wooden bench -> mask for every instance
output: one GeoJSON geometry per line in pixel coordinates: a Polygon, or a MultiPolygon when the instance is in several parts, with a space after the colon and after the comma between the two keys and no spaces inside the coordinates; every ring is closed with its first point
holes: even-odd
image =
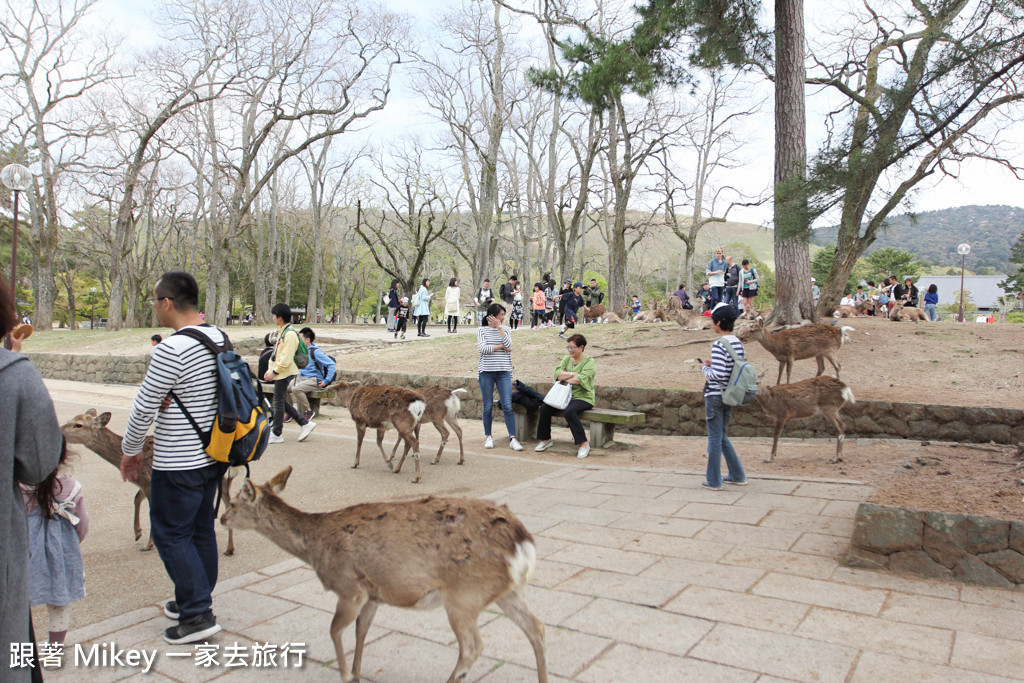
{"type": "MultiPolygon", "coordinates": [[[[630,427],[646,423],[644,413],[603,408],[595,408],[579,414],[581,419],[590,422],[589,446],[593,448],[601,448],[614,439],[614,433],[616,426],[630,427]]],[[[515,418],[516,434],[521,442],[535,440],[539,416],[539,409],[531,414],[527,413],[526,408],[519,404],[513,404],[515,418]]],[[[564,411],[556,411],[554,415],[560,417],[564,416],[564,411]]]]}
{"type": "MultiPolygon", "coordinates": [[[[320,412],[321,399],[326,398],[330,395],[329,392],[318,390],[307,394],[311,410],[319,416],[320,412]]],[[[262,393],[270,397],[271,403],[274,392],[274,388],[272,384],[261,382],[262,393]]]]}

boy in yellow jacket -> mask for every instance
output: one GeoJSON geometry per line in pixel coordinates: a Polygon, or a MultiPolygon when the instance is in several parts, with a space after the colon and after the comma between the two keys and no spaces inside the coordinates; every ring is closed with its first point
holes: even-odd
{"type": "Polygon", "coordinates": [[[291,310],[288,304],[278,303],[271,310],[274,322],[279,327],[275,353],[263,378],[274,383],[272,432],[268,442],[272,444],[285,442],[282,435],[284,415],[286,411],[301,428],[298,441],[304,441],[315,428],[317,423],[305,419],[286,399],[288,386],[292,378],[299,373],[299,369],[295,363],[294,358],[299,346],[298,333],[290,326],[291,310]]]}

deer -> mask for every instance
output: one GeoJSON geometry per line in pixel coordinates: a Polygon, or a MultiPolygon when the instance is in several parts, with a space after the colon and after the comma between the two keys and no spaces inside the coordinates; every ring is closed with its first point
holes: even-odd
{"type": "Polygon", "coordinates": [[[582,318],[584,322],[602,322],[605,317],[608,313],[608,309],[603,304],[599,304],[592,306],[583,306],[582,311],[582,318]]]}
{"type": "Polygon", "coordinates": [[[427,408],[427,401],[423,394],[401,387],[382,385],[363,385],[359,382],[337,381],[323,390],[335,393],[348,408],[357,429],[357,448],[353,469],[359,468],[362,443],[368,426],[377,430],[377,445],[385,463],[391,472],[400,473],[401,465],[396,469],[393,464],[394,454],[389,458],[383,447],[383,437],[389,427],[394,427],[412,450],[417,475],[412,483],[419,483],[421,479],[419,444],[416,430],[427,408]]]}
{"type": "Polygon", "coordinates": [[[757,324],[745,329],[741,340],[756,340],[779,361],[779,372],[776,385],[781,383],[782,369],[786,369],[787,385],[790,381],[792,367],[795,360],[815,358],[818,366],[817,377],[824,373],[824,360],[827,359],[835,369],[837,379],[840,375],[841,365],[837,357],[837,353],[842,344],[849,339],[849,333],[855,329],[848,326],[838,327],[823,323],[812,324],[771,333],[764,329],[764,319],[758,319],[757,324]]]}
{"type": "Polygon", "coordinates": [[[836,456],[828,461],[833,464],[842,461],[842,454],[845,425],[839,414],[840,409],[847,403],[855,403],[853,392],[846,384],[837,378],[825,376],[816,377],[792,383],[759,389],[755,397],[756,403],[760,406],[767,416],[775,420],[774,439],[770,458],[764,461],[768,463],[773,462],[776,456],[779,438],[788,419],[811,417],[821,413],[838,431],[836,456]]]}
{"type": "Polygon", "coordinates": [[[889,314],[889,319],[895,322],[906,321],[911,321],[915,322],[922,321],[927,321],[927,317],[923,310],[919,308],[911,306],[907,306],[902,303],[896,303],[893,307],[889,314]]]}
{"type": "MultiPolygon", "coordinates": [[[[84,413],[73,417],[60,428],[67,442],[84,445],[120,471],[123,437],[106,427],[111,417],[110,411],[99,414],[91,407],[84,413]]],[[[153,453],[153,435],[146,436],[141,454],[142,459],[135,477],[132,481],[139,489],[134,498],[134,515],[133,526],[135,542],[141,538],[140,510],[143,499],[149,503],[150,499],[153,453]]],[[[221,492],[224,500],[228,500],[233,472],[230,468],[221,483],[221,492]]],[[[229,531],[228,544],[224,554],[231,557],[234,553],[233,533],[229,531]]],[[[140,551],[149,551],[153,549],[152,533],[140,551]]]]}
{"type": "Polygon", "coordinates": [[[288,466],[263,486],[246,479],[220,520],[228,528],[254,530],[312,567],[324,587],[339,597],[330,630],[343,683],[360,680],[364,640],[380,603],[405,608],[431,609],[443,606],[459,644],[459,658],[447,683],[464,682],[483,648],[477,624],[480,612],[494,601],[525,634],[534,651],[539,683],[547,683],[543,624],[529,610],[522,597],[536,562],[535,541],[520,521],[507,507],[476,499],[428,497],[412,501],[359,504],[326,513],[306,513],[290,506],[280,496],[293,469],[288,466]],[[356,639],[350,672],[343,649],[342,632],[355,620],[356,639]]]}
{"type": "MultiPolygon", "coordinates": [[[[417,393],[421,393],[426,400],[426,408],[420,421],[416,426],[414,432],[417,439],[419,438],[420,426],[425,420],[432,423],[441,435],[442,441],[435,458],[432,462],[433,466],[439,464],[450,433],[445,426],[446,421],[452,428],[458,437],[460,449],[460,457],[457,464],[464,465],[464,454],[462,430],[458,423],[458,414],[461,408],[461,402],[457,396],[461,393],[468,393],[467,389],[459,388],[453,390],[435,385],[418,388],[417,393]]],[[[400,471],[410,447],[406,441],[406,448],[396,470],[400,471]]],[[[402,440],[397,440],[390,457],[392,461],[402,440]]]]}

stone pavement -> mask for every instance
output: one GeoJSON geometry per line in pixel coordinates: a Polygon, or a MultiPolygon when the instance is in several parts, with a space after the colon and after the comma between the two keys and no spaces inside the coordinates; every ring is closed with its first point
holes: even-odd
{"type": "MultiPolygon", "coordinates": [[[[749,485],[713,492],[700,488],[697,474],[579,465],[564,468],[487,496],[510,505],[536,537],[540,559],[526,601],[547,626],[547,659],[552,681],[907,681],[1024,681],[1024,592],[921,579],[844,567],[838,560],[850,537],[856,505],[871,492],[865,484],[752,478],[749,485]]],[[[144,675],[129,667],[74,668],[70,653],[62,671],[47,673],[47,680],[104,681],[127,679],[190,681],[221,680],[338,681],[328,629],[335,603],[308,567],[293,559],[225,580],[216,589],[215,611],[225,631],[214,637],[219,665],[197,667],[193,648],[168,646],[158,636],[170,623],[154,605],[70,632],[70,644],[116,643],[118,648],[157,650],[153,671],[144,675]],[[306,660],[302,669],[227,667],[230,648],[251,664],[253,643],[304,643],[306,660]]],[[[457,657],[457,647],[443,611],[418,612],[383,606],[368,634],[362,680],[379,683],[447,680],[457,657]]],[[[536,680],[532,651],[522,633],[495,608],[480,615],[484,652],[471,671],[470,680],[497,683],[536,680]]],[[[345,632],[346,653],[351,657],[354,627],[345,632]]]]}

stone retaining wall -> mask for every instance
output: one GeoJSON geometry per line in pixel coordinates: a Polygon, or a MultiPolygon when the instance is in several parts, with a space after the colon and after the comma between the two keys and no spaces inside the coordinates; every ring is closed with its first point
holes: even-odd
{"type": "MultiPolygon", "coordinates": [[[[995,408],[861,401],[843,408],[842,415],[846,423],[846,436],[850,438],[891,438],[1004,444],[1024,442],[1024,410],[995,408]]],[[[636,432],[650,434],[701,436],[706,434],[703,396],[695,391],[597,385],[598,406],[645,413],[646,421],[636,432]]],[[[34,353],[29,356],[44,378],[110,383],[140,384],[148,366],[149,356],[103,356],[34,353]]],[[[476,378],[452,377],[396,373],[340,371],[339,378],[411,387],[436,384],[469,390],[462,398],[464,416],[479,415],[482,408],[476,378]]],[[[773,425],[757,406],[734,410],[729,433],[734,436],[772,436],[773,425]]],[[[827,438],[835,436],[830,425],[821,417],[788,422],[783,436],[800,438],[827,438]]],[[[328,353],[342,355],[360,348],[354,344],[351,349],[331,349],[328,353]]],[[[535,383],[535,388],[545,393],[550,383],[535,383]]]]}
{"type": "Polygon", "coordinates": [[[939,578],[952,578],[979,585],[1024,588],[1024,522],[1003,520],[980,516],[924,511],[863,502],[857,510],[851,548],[846,558],[850,565],[875,569],[886,569],[939,578]]]}

